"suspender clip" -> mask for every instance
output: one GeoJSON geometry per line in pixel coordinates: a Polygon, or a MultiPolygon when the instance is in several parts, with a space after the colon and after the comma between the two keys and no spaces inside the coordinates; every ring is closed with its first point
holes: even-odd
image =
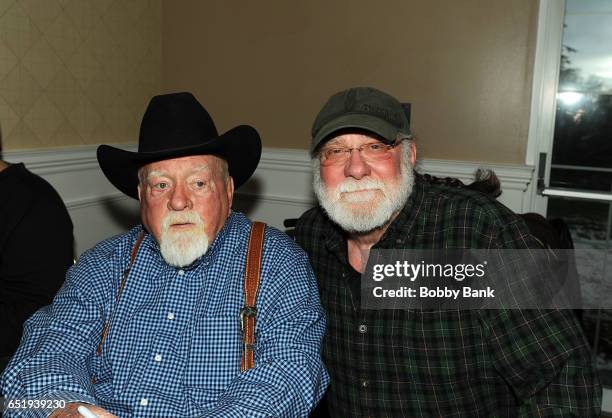
{"type": "Polygon", "coordinates": [[[246,306],[241,309],[240,314],[241,331],[244,333],[245,329],[245,322],[246,324],[245,318],[252,317],[254,318],[256,315],[256,308],[251,306],[246,306]]]}

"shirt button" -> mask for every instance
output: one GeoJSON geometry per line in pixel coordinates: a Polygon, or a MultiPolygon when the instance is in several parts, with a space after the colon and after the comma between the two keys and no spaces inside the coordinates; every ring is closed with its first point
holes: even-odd
{"type": "Polygon", "coordinates": [[[366,380],[363,380],[361,384],[361,385],[363,388],[367,388],[369,384],[370,383],[366,380]]]}
{"type": "Polygon", "coordinates": [[[362,333],[366,333],[367,331],[367,327],[368,329],[367,325],[363,324],[362,323],[359,327],[359,332],[362,333]]]}
{"type": "Polygon", "coordinates": [[[179,271],[178,269],[178,274],[179,276],[183,276],[184,274],[184,270],[180,269],[179,271]]]}
{"type": "Polygon", "coordinates": [[[140,405],[143,406],[143,407],[148,405],[148,400],[143,398],[143,399],[140,400],[140,405]]]}
{"type": "Polygon", "coordinates": [[[167,318],[168,320],[172,320],[176,317],[175,316],[173,312],[168,312],[167,314],[167,318]]]}
{"type": "Polygon", "coordinates": [[[155,361],[157,362],[161,362],[162,358],[161,354],[156,354],[154,358],[155,361]]]}

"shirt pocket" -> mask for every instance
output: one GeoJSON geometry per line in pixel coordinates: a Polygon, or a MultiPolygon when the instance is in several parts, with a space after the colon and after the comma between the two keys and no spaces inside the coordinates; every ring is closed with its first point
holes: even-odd
{"type": "Polygon", "coordinates": [[[192,329],[191,340],[185,374],[185,382],[187,386],[215,391],[223,391],[240,372],[241,348],[241,335],[239,319],[237,316],[205,316],[197,318],[192,329]]]}

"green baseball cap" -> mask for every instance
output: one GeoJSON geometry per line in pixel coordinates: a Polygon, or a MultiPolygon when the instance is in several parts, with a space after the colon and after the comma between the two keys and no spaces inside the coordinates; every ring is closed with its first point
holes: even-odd
{"type": "Polygon", "coordinates": [[[400,102],[389,94],[371,87],[356,87],[333,94],[316,117],[312,129],[312,139],[310,151],[312,153],[336,131],[353,128],[369,131],[390,142],[394,142],[399,134],[410,136],[409,120],[400,102]]]}

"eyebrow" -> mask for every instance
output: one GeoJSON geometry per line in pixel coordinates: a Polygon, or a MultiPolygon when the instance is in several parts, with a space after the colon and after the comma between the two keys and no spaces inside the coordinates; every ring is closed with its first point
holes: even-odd
{"type": "Polygon", "coordinates": [[[162,171],[158,170],[150,170],[152,171],[148,171],[147,174],[146,178],[147,180],[151,178],[152,177],[156,176],[160,176],[160,177],[165,175],[162,171]]]}
{"type": "MultiPolygon", "coordinates": [[[[341,140],[338,140],[334,141],[330,141],[322,146],[321,149],[334,148],[353,148],[348,145],[341,140]]],[[[379,142],[384,144],[387,142],[385,141],[374,138],[369,138],[368,142],[364,142],[361,146],[374,143],[379,143],[379,142]]]]}
{"type": "Polygon", "coordinates": [[[198,166],[197,166],[192,170],[191,170],[190,174],[197,173],[197,172],[206,171],[210,172],[212,171],[208,164],[203,164],[198,166]]]}
{"type": "MultiPolygon", "coordinates": [[[[198,165],[188,172],[188,175],[192,175],[199,172],[206,171],[210,172],[211,170],[209,166],[205,164],[201,164],[203,165],[198,165]]],[[[147,173],[147,177],[145,178],[149,179],[156,176],[159,177],[168,177],[168,174],[160,170],[152,170],[147,173]]]]}

